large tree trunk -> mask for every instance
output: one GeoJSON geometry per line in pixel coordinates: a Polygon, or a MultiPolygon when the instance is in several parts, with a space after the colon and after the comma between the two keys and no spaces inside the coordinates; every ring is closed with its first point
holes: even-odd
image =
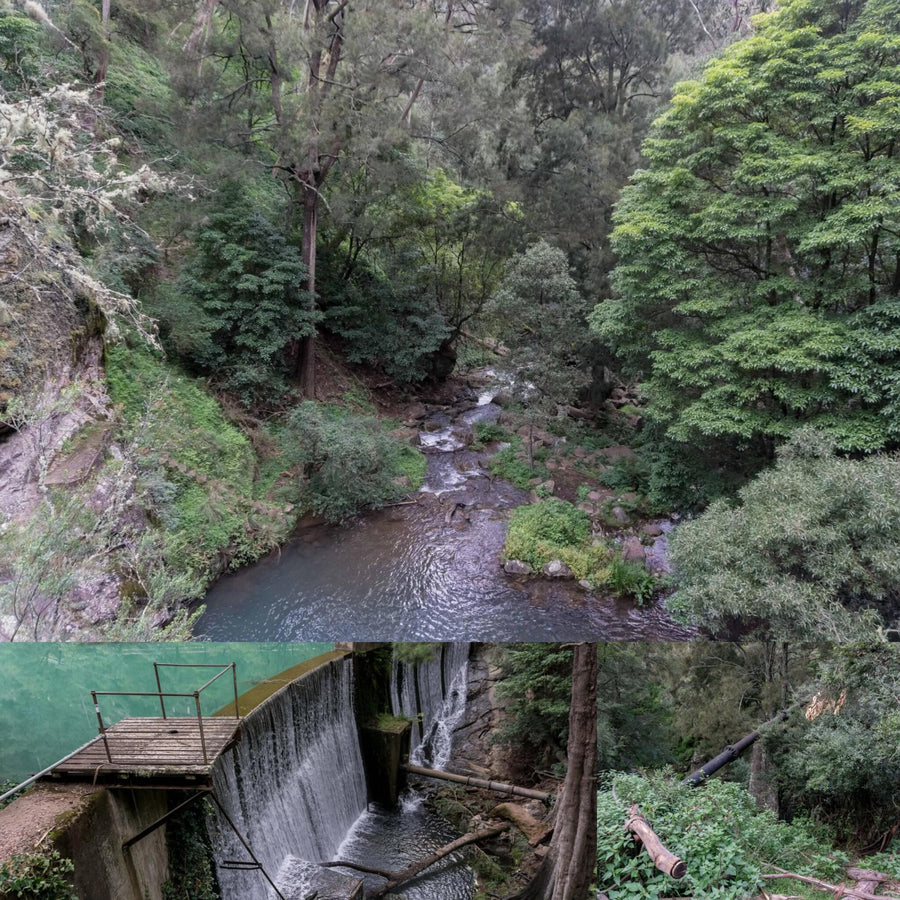
{"type": "Polygon", "coordinates": [[[190,57],[198,56],[198,71],[202,61],[202,56],[211,28],[213,16],[219,0],[202,0],[198,7],[194,25],[191,33],[183,47],[184,52],[190,57]]]}
{"type": "Polygon", "coordinates": [[[598,663],[596,644],[575,644],[573,666],[573,680],[567,749],[568,765],[566,777],[554,810],[555,828],[548,851],[535,878],[514,900],[585,900],[591,883],[596,854],[596,756],[598,663]]]}
{"type": "Polygon", "coordinates": [[[779,800],[777,788],[772,779],[768,756],[763,742],[756,742],[753,746],[751,755],[749,784],[748,789],[758,807],[770,810],[778,814],[779,810],[779,800]]]}

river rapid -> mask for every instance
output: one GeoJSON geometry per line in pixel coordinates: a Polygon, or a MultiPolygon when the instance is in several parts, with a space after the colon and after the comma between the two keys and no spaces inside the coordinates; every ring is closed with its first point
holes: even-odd
{"type": "Polygon", "coordinates": [[[367,641],[414,640],[553,641],[568,640],[686,640],[694,631],[673,623],[661,603],[642,608],[631,603],[586,592],[572,581],[518,580],[505,575],[499,563],[509,509],[529,501],[528,494],[490,475],[486,464],[497,445],[478,452],[467,449],[467,437],[477,421],[496,421],[502,412],[488,392],[459,405],[432,409],[423,422],[418,439],[427,459],[425,482],[412,503],[361,516],[343,526],[321,526],[303,530],[279,552],[216,582],[205,597],[206,611],[194,628],[198,637],[214,641],[326,640],[340,634],[367,641]]]}

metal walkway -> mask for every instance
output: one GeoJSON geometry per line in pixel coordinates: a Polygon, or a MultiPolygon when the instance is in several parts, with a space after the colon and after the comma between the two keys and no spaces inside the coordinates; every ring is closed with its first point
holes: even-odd
{"type": "Polygon", "coordinates": [[[39,775],[42,780],[74,780],[106,785],[183,788],[211,786],[213,766],[217,758],[240,739],[241,719],[238,715],[237,681],[234,662],[225,666],[202,664],[154,664],[157,692],[91,692],[99,728],[97,737],[39,775]],[[105,696],[155,698],[159,703],[161,715],[152,717],[127,717],[110,726],[105,724],[100,707],[100,698],[105,696]],[[159,670],[166,667],[189,668],[214,668],[220,670],[201,687],[191,692],[163,692],[159,670]],[[230,671],[234,690],[234,715],[203,715],[200,695],[210,685],[230,671]],[[166,698],[192,698],[196,714],[191,716],[170,716],[166,709],[166,698]]]}

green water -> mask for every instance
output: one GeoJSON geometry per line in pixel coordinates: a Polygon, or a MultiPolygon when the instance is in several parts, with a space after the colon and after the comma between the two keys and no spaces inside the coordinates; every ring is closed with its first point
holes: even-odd
{"type": "MultiPolygon", "coordinates": [[[[90,691],[157,691],[153,662],[236,664],[239,694],[290,667],[333,649],[332,643],[218,643],[196,642],[177,644],[155,643],[113,644],[53,643],[0,644],[0,780],[20,781],[51,764],[94,737],[98,729],[90,691]]],[[[160,715],[159,701],[153,698],[100,697],[100,707],[106,725],[127,716],[160,715]]],[[[181,669],[162,668],[161,681],[163,692],[193,692],[215,674],[215,668],[181,669]]],[[[201,693],[202,713],[210,715],[234,698],[232,674],[227,673],[201,693]]],[[[166,700],[166,713],[173,715],[195,715],[194,699],[166,700]]]]}

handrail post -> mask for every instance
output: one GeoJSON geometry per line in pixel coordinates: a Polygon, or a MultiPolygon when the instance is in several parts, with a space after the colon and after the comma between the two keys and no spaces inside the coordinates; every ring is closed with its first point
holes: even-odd
{"type": "Polygon", "coordinates": [[[199,691],[195,691],[193,696],[194,696],[197,713],[198,722],[203,758],[204,764],[208,764],[208,760],[201,711],[199,691]]]}
{"type": "Polygon", "coordinates": [[[231,666],[233,675],[234,689],[234,700],[235,718],[240,718],[239,714],[238,697],[238,691],[236,673],[236,662],[232,661],[231,666]]]}
{"type": "Polygon", "coordinates": [[[161,683],[158,664],[155,660],[153,664],[156,680],[157,688],[161,705],[162,717],[165,721],[166,717],[167,719],[164,702],[164,697],[161,688],[161,683]]]}
{"type": "Polygon", "coordinates": [[[91,694],[98,722],[100,734],[103,740],[108,761],[108,762],[112,763],[111,755],[105,728],[102,718],[96,691],[91,691],[91,694]]]}

